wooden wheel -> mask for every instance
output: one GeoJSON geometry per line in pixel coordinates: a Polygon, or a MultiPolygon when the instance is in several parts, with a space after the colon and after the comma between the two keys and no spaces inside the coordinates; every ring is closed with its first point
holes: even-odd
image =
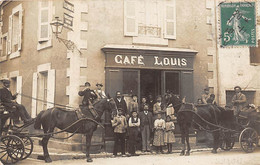
{"type": "Polygon", "coordinates": [[[233,148],[233,147],[235,143],[235,138],[232,134],[232,132],[228,131],[222,131],[221,134],[220,139],[220,141],[219,145],[220,143],[220,148],[225,151],[228,151],[233,148]]]}
{"type": "Polygon", "coordinates": [[[29,157],[31,154],[33,150],[33,140],[28,136],[25,136],[21,137],[21,138],[24,144],[24,154],[22,158],[22,160],[23,160],[29,157]]]}
{"type": "Polygon", "coordinates": [[[245,128],[241,133],[239,137],[239,142],[241,146],[241,147],[246,153],[250,153],[254,151],[258,145],[258,135],[256,131],[257,130],[255,130],[251,128],[245,128]]]}
{"type": "Polygon", "coordinates": [[[24,154],[24,144],[22,140],[22,139],[17,136],[13,135],[6,135],[8,136],[4,136],[1,138],[0,149],[0,158],[2,163],[5,164],[13,164],[17,162],[22,159],[22,158],[24,154]]]}

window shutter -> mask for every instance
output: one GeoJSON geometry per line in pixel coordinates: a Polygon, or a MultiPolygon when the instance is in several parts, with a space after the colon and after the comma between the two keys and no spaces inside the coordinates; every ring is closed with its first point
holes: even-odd
{"type": "Polygon", "coordinates": [[[13,15],[10,15],[9,18],[9,23],[8,38],[8,54],[11,54],[12,44],[11,46],[12,36],[12,20],[13,16],[12,18],[13,15]]]}
{"type": "MultiPolygon", "coordinates": [[[[37,89],[38,73],[33,73],[33,78],[32,93],[32,98],[37,98],[37,89]]],[[[32,99],[32,110],[31,117],[36,117],[37,105],[37,101],[34,99],[32,99]]]]}
{"type": "Polygon", "coordinates": [[[49,6],[50,2],[49,1],[45,2],[47,1],[39,1],[40,5],[39,6],[39,29],[38,33],[39,39],[37,40],[42,41],[48,41],[49,39],[49,13],[50,11],[49,6]]]}
{"type": "Polygon", "coordinates": [[[18,51],[20,51],[22,46],[22,24],[23,12],[21,9],[19,12],[19,28],[18,43],[18,51]]]}
{"type": "MultiPolygon", "coordinates": [[[[22,93],[22,76],[18,76],[16,82],[17,80],[16,92],[20,94],[22,93]]],[[[18,95],[16,100],[20,105],[21,103],[21,95],[18,95]]]]}
{"type": "Polygon", "coordinates": [[[176,39],[176,11],[175,0],[170,0],[170,1],[166,3],[165,8],[165,19],[164,38],[171,39],[176,39]]]}
{"type": "Polygon", "coordinates": [[[135,0],[124,0],[124,35],[127,36],[137,36],[138,34],[138,23],[136,18],[137,12],[137,5],[135,0]]]}
{"type": "Polygon", "coordinates": [[[50,103],[54,103],[55,89],[55,70],[53,69],[48,71],[47,87],[47,108],[50,108],[54,106],[55,105],[50,103]]]}

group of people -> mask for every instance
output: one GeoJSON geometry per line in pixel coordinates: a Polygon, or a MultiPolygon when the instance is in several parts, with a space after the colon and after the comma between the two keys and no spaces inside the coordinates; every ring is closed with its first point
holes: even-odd
{"type": "MultiPolygon", "coordinates": [[[[247,111],[248,108],[246,106],[247,99],[245,95],[240,91],[242,90],[240,86],[235,86],[234,89],[235,93],[232,98],[231,103],[231,108],[230,106],[226,106],[226,108],[233,110],[235,116],[237,116],[239,115],[241,111],[247,111]]],[[[201,98],[198,99],[197,104],[214,104],[216,105],[215,95],[214,94],[210,94],[209,89],[208,87],[204,89],[204,93],[202,94],[201,98]]]]}
{"type": "Polygon", "coordinates": [[[132,101],[130,102],[128,107],[120,91],[117,91],[115,101],[117,105],[118,111],[113,113],[111,122],[114,129],[114,133],[115,139],[114,147],[113,156],[116,157],[118,152],[118,148],[122,148],[121,149],[122,156],[126,156],[126,143],[126,137],[128,134],[128,148],[129,156],[137,156],[136,151],[138,144],[138,135],[141,134],[142,152],[151,152],[151,145],[152,133],[153,135],[153,140],[152,144],[156,147],[156,152],[163,152],[162,147],[166,145],[168,149],[168,153],[172,153],[172,145],[175,141],[174,131],[175,127],[173,120],[174,120],[174,110],[172,106],[167,106],[162,103],[162,97],[158,95],[156,101],[153,101],[152,95],[150,95],[146,98],[147,97],[142,97],[141,105],[137,101],[138,99],[136,95],[132,95],[132,101]]]}

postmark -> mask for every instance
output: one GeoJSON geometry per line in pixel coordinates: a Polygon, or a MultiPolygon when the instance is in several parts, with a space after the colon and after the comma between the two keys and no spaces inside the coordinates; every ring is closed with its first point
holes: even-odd
{"type": "Polygon", "coordinates": [[[257,42],[256,31],[256,3],[254,2],[248,2],[242,1],[244,2],[223,2],[219,4],[220,18],[220,34],[219,38],[221,47],[241,47],[245,46],[249,47],[256,46],[257,42]]]}

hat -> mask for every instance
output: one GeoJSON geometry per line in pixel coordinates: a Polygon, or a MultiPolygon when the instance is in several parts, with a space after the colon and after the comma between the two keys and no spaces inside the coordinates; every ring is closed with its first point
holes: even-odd
{"type": "Polygon", "coordinates": [[[88,82],[87,83],[86,81],[85,86],[89,85],[90,86],[92,85],[88,82]]]}
{"type": "Polygon", "coordinates": [[[138,111],[134,110],[130,113],[133,114],[134,112],[138,113],[136,112],[138,111]]]}
{"type": "Polygon", "coordinates": [[[0,80],[2,83],[6,83],[9,82],[10,84],[10,80],[7,78],[3,78],[0,80]]]}
{"type": "Polygon", "coordinates": [[[205,91],[209,91],[209,87],[207,87],[203,90],[205,91]]]}
{"type": "Polygon", "coordinates": [[[237,88],[239,88],[241,92],[241,90],[242,90],[240,86],[236,86],[235,85],[234,90],[237,88]]]}
{"type": "Polygon", "coordinates": [[[101,83],[97,83],[96,86],[99,86],[103,87],[103,84],[101,83]]]}

